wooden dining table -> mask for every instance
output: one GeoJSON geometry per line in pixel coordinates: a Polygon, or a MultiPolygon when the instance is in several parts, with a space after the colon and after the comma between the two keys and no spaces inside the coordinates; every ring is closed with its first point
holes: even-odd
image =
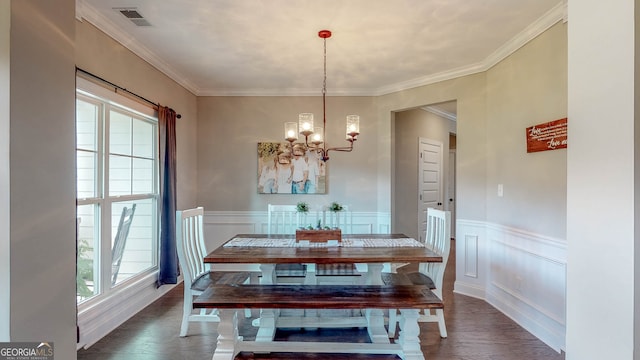
{"type": "Polygon", "coordinates": [[[383,285],[381,273],[385,264],[396,263],[413,263],[442,262],[442,257],[403,234],[354,234],[342,235],[342,242],[334,245],[311,243],[307,246],[302,246],[294,240],[296,235],[238,234],[208,254],[204,259],[204,263],[219,264],[259,264],[262,273],[261,284],[275,284],[275,264],[283,264],[302,263],[308,265],[308,270],[313,274],[314,264],[362,264],[366,266],[366,274],[365,285],[383,285]]]}
{"type": "MultiPolygon", "coordinates": [[[[382,272],[385,264],[394,263],[409,263],[442,262],[442,257],[411,238],[403,234],[356,234],[342,235],[341,242],[300,244],[293,235],[238,234],[205,256],[203,262],[211,264],[259,264],[262,275],[259,283],[267,285],[276,283],[275,264],[284,264],[301,263],[306,264],[308,277],[313,278],[315,264],[353,264],[366,266],[365,279],[361,286],[374,285],[383,285],[382,272]]],[[[389,343],[388,333],[384,328],[384,315],[382,309],[367,309],[366,315],[356,319],[336,319],[332,322],[315,322],[312,327],[339,327],[341,323],[345,327],[358,326],[367,326],[371,341],[375,343],[389,343]]],[[[289,327],[298,323],[288,319],[279,318],[279,314],[272,309],[262,309],[259,321],[259,329],[255,341],[272,341],[277,327],[289,327]]],[[[308,324],[307,319],[299,319],[300,323],[308,324]]]]}

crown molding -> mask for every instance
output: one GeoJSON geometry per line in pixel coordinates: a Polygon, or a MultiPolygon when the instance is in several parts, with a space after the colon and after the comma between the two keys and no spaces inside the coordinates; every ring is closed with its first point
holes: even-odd
{"type": "Polygon", "coordinates": [[[83,16],[84,18],[85,8],[85,2],[82,0],[76,0],[75,3],[75,16],[77,20],[82,22],[83,16]]]}
{"type": "Polygon", "coordinates": [[[447,119],[452,121],[456,121],[457,120],[457,116],[456,115],[446,111],[436,108],[432,106],[427,106],[420,108],[423,110],[429,112],[447,119]]]}
{"type": "Polygon", "coordinates": [[[482,72],[486,70],[484,63],[477,63],[471,65],[447,71],[398,83],[378,88],[371,95],[379,96],[423,86],[428,85],[447,80],[449,80],[482,72]]]}
{"type": "Polygon", "coordinates": [[[76,0],[76,17],[87,21],[144,60],[161,72],[186,89],[196,95],[201,91],[198,87],[176,71],[168,64],[154,53],[128,34],[122,31],[120,27],[97,11],[94,7],[82,0],[76,0]]]}
{"type": "Polygon", "coordinates": [[[499,48],[485,59],[484,63],[486,71],[487,70],[494,66],[538,36],[560,21],[565,21],[567,12],[567,4],[563,1],[550,10],[537,20],[526,28],[521,32],[499,48]]]}
{"type": "MultiPolygon", "coordinates": [[[[482,61],[471,65],[434,74],[373,89],[335,89],[330,91],[332,96],[380,96],[440,82],[487,71],[501,61],[560,21],[566,22],[568,17],[567,2],[564,0],[495,51],[482,61]]],[[[129,35],[122,31],[115,23],[103,16],[94,8],[83,0],[76,0],[76,18],[87,20],[99,29],[166,75],[189,91],[198,96],[318,96],[319,91],[308,89],[247,89],[243,90],[223,89],[202,89],[189,81],[177,71],[155,54],[129,35]]]]}
{"type": "MultiPolygon", "coordinates": [[[[290,88],[286,89],[257,89],[235,90],[229,89],[205,90],[195,95],[202,96],[321,96],[322,94],[321,89],[301,89],[290,88]]],[[[350,96],[376,96],[368,89],[328,89],[326,95],[327,97],[350,96]]]]}

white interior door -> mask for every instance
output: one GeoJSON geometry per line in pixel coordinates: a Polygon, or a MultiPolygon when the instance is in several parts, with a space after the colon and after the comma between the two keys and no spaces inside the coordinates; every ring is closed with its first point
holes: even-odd
{"type": "Polygon", "coordinates": [[[419,138],[419,149],[418,166],[419,172],[418,187],[418,227],[419,241],[424,241],[426,226],[426,211],[429,207],[443,210],[443,185],[442,181],[443,165],[443,143],[439,141],[423,138],[419,138]]]}

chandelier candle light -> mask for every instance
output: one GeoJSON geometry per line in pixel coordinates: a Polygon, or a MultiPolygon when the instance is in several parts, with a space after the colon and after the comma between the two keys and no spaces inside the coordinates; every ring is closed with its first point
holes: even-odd
{"type": "Polygon", "coordinates": [[[327,30],[320,30],[318,36],[324,40],[324,75],[322,91],[323,109],[323,123],[322,127],[314,127],[314,113],[300,113],[298,123],[294,122],[285,122],[285,139],[292,144],[298,140],[298,134],[305,136],[305,143],[309,150],[315,151],[320,155],[322,160],[326,162],[329,158],[328,153],[331,151],[352,152],[353,148],[353,144],[359,134],[359,115],[346,115],[346,139],[350,146],[328,148],[324,140],[326,125],[326,39],[331,37],[331,31],[327,30]]]}

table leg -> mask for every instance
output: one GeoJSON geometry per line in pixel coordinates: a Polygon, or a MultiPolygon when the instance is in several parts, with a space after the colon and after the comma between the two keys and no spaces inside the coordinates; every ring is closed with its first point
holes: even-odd
{"type": "Polygon", "coordinates": [[[262,284],[274,284],[276,283],[275,264],[260,264],[260,268],[262,275],[260,282],[262,284]]]}
{"type": "Polygon", "coordinates": [[[402,348],[404,355],[403,359],[408,360],[423,360],[425,359],[420,347],[420,342],[419,337],[420,329],[418,323],[419,313],[419,309],[400,309],[401,315],[399,324],[400,326],[400,331],[398,341],[402,348]]]}
{"type": "MultiPolygon", "coordinates": [[[[306,275],[303,284],[306,285],[317,285],[316,272],[316,263],[306,263],[306,275]]],[[[314,318],[318,316],[318,310],[314,309],[304,309],[304,317],[310,317],[314,318]]],[[[317,330],[317,327],[305,327],[304,329],[308,331],[312,331],[317,330]]]]}
{"type": "Polygon", "coordinates": [[[366,285],[384,285],[382,278],[382,272],[384,264],[379,263],[368,263],[367,266],[368,270],[367,271],[367,278],[365,282],[366,285]]]}
{"type": "MultiPolygon", "coordinates": [[[[276,315],[274,309],[260,309],[259,328],[256,337],[256,341],[273,341],[275,334],[275,327],[276,315]]],[[[260,267],[262,273],[261,284],[266,285],[276,283],[275,268],[275,264],[261,264],[260,267]]]]}

